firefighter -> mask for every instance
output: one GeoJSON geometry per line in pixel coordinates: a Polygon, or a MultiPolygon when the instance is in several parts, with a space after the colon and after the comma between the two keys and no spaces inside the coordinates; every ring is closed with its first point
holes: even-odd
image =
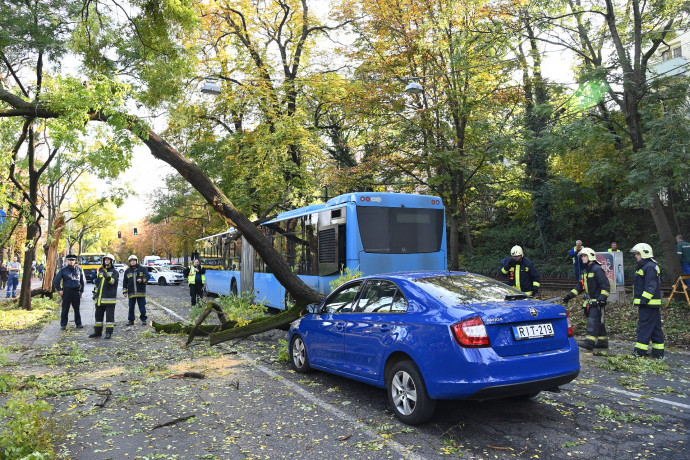
{"type": "Polygon", "coordinates": [[[107,254],[103,256],[101,268],[99,267],[96,278],[94,291],[95,309],[95,321],[94,332],[88,336],[91,338],[101,337],[103,330],[103,320],[105,314],[105,339],[111,339],[115,323],[114,315],[119,274],[118,270],[113,266],[114,258],[113,254],[107,254]]]}
{"type": "Polygon", "coordinates": [[[529,259],[525,257],[521,247],[516,245],[511,250],[511,257],[504,258],[501,262],[501,271],[507,280],[508,285],[513,286],[531,296],[536,296],[540,286],[540,276],[533,262],[529,259]]]}
{"type": "Polygon", "coordinates": [[[590,248],[583,248],[577,256],[581,258],[584,268],[582,279],[563,299],[564,304],[584,291],[586,293],[583,305],[583,312],[588,319],[585,340],[578,341],[578,345],[587,350],[592,350],[596,348],[608,348],[608,338],[605,323],[605,309],[609,295],[610,283],[604,270],[596,259],[596,252],[590,248]]]}
{"type": "Polygon", "coordinates": [[[193,260],[193,264],[191,267],[184,270],[184,274],[188,277],[188,284],[190,289],[191,305],[195,306],[198,300],[201,299],[203,292],[203,288],[206,282],[205,272],[205,268],[202,267],[198,258],[193,260]]]}
{"type": "Polygon", "coordinates": [[[140,315],[140,320],[143,325],[147,325],[146,302],[146,286],[149,280],[150,276],[147,268],[138,263],[138,257],[134,254],[129,256],[128,261],[129,266],[125,271],[123,277],[123,296],[129,299],[128,325],[133,325],[135,320],[135,305],[138,304],[140,315]]]}
{"type": "Polygon", "coordinates": [[[658,264],[653,258],[653,252],[650,245],[643,243],[638,243],[631,250],[638,262],[633,281],[633,291],[634,305],[638,305],[639,318],[637,329],[637,341],[634,348],[634,353],[639,356],[648,356],[649,344],[651,339],[651,357],[656,358],[664,358],[664,334],[662,329],[661,312],[661,293],[660,270],[658,264]]]}

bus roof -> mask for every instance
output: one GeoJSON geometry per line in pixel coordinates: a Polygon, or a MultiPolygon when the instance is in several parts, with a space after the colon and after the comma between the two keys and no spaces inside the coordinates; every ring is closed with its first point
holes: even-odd
{"type": "Polygon", "coordinates": [[[264,223],[264,225],[313,213],[330,209],[337,209],[347,203],[354,203],[359,206],[397,207],[426,208],[434,208],[439,209],[443,208],[441,198],[436,196],[399,193],[377,192],[356,192],[337,196],[331,199],[325,204],[315,204],[285,212],[279,214],[276,218],[264,223]]]}

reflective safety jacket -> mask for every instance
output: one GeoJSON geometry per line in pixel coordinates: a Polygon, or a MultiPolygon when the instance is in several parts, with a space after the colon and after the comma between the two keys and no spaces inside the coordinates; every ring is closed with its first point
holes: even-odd
{"type": "Polygon", "coordinates": [[[661,293],[660,270],[656,262],[650,258],[646,258],[639,261],[637,266],[637,270],[634,275],[633,282],[633,291],[634,305],[646,306],[654,308],[660,308],[661,304],[661,293]]]}
{"type": "Polygon", "coordinates": [[[540,287],[540,276],[536,267],[530,259],[523,257],[519,263],[512,257],[507,257],[501,261],[501,271],[506,279],[508,285],[513,286],[529,295],[533,295],[540,287]]]}
{"type": "Polygon", "coordinates": [[[205,268],[201,267],[201,266],[197,268],[193,265],[192,265],[189,270],[188,280],[188,284],[191,285],[196,283],[196,277],[197,273],[200,274],[201,278],[201,284],[205,284],[206,283],[205,272],[205,268]]]}
{"type": "Polygon", "coordinates": [[[126,294],[131,298],[141,297],[145,297],[146,293],[146,286],[150,278],[147,268],[139,264],[138,263],[135,267],[129,266],[125,271],[123,277],[123,295],[126,294]]]}
{"type": "Polygon", "coordinates": [[[113,266],[100,266],[95,282],[95,301],[96,305],[114,305],[116,301],[119,273],[113,266]]]}
{"type": "Polygon", "coordinates": [[[576,296],[585,291],[589,298],[586,302],[606,302],[609,295],[610,283],[603,268],[597,261],[593,261],[586,266],[582,276],[581,282],[569,292],[576,296]]]}

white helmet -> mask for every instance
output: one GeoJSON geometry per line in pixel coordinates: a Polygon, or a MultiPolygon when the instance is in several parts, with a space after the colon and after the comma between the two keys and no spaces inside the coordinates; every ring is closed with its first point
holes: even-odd
{"type": "Polygon", "coordinates": [[[524,256],[523,250],[522,249],[519,245],[515,245],[511,250],[511,256],[515,257],[516,256],[524,256]]]}
{"type": "Polygon", "coordinates": [[[578,254],[578,257],[585,255],[588,257],[589,261],[596,261],[596,254],[594,250],[590,248],[584,247],[586,248],[582,248],[578,254]]]}
{"type": "Polygon", "coordinates": [[[645,243],[638,243],[632,248],[630,252],[633,253],[640,253],[643,259],[644,258],[652,258],[653,256],[653,251],[650,245],[649,245],[645,243]]]}
{"type": "Polygon", "coordinates": [[[115,256],[109,253],[103,256],[102,260],[103,264],[106,258],[110,258],[112,263],[116,262],[115,261],[115,256]]]}
{"type": "Polygon", "coordinates": [[[129,256],[128,261],[128,262],[132,260],[137,260],[138,262],[138,257],[135,255],[133,254],[129,256]]]}

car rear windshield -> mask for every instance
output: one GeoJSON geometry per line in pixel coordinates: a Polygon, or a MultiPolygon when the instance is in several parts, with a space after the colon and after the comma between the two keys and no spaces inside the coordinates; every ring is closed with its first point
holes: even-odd
{"type": "Polygon", "coordinates": [[[520,296],[525,294],[522,292],[499,281],[482,276],[474,275],[448,275],[444,276],[437,276],[419,279],[414,282],[419,285],[426,291],[435,297],[447,303],[460,304],[464,304],[488,302],[501,302],[512,296],[520,296]]]}
{"type": "Polygon", "coordinates": [[[440,251],[443,234],[443,225],[444,218],[442,209],[398,208],[392,208],[357,206],[357,215],[362,242],[365,252],[374,253],[396,254],[415,253],[431,253],[440,251]]]}

